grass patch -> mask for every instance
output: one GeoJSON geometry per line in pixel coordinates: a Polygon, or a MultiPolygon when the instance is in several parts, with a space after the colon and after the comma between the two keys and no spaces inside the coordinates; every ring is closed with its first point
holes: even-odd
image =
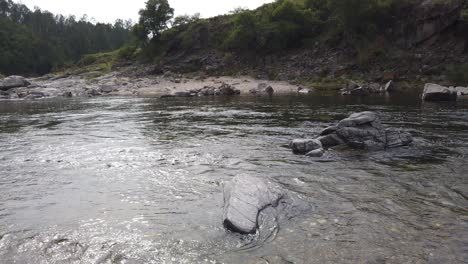
{"type": "Polygon", "coordinates": [[[133,46],[126,46],[122,48],[111,52],[91,54],[84,55],[78,62],[72,65],[65,68],[59,70],[55,72],[58,75],[84,75],[86,78],[91,79],[99,77],[106,74],[110,73],[115,65],[120,61],[125,60],[132,60],[137,57],[140,50],[133,46]]]}

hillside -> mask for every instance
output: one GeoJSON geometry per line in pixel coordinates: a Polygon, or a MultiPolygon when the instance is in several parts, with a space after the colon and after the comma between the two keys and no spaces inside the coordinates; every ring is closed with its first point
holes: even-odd
{"type": "Polygon", "coordinates": [[[385,1],[369,0],[279,0],[252,11],[238,9],[227,15],[204,19],[187,17],[169,29],[162,31],[158,37],[140,39],[141,50],[136,50],[128,59],[139,59],[155,68],[150,68],[148,73],[174,72],[178,73],[197,72],[208,75],[250,75],[255,77],[294,82],[320,87],[337,86],[349,79],[368,81],[383,81],[391,79],[399,81],[402,88],[410,88],[420,82],[433,81],[450,84],[464,84],[468,83],[467,65],[468,13],[464,2],[456,0],[445,1],[433,0],[389,0],[385,1]]]}

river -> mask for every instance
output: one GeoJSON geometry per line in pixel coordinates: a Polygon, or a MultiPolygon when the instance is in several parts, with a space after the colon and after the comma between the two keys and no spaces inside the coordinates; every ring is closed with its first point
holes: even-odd
{"type": "Polygon", "coordinates": [[[360,98],[319,95],[305,96],[206,98],[171,98],[167,99],[122,97],[59,99],[28,101],[0,101],[0,263],[296,263],[468,263],[468,102],[424,104],[415,96],[375,97],[360,98]],[[225,231],[222,225],[223,194],[222,184],[239,174],[248,174],[271,179],[298,196],[308,209],[283,218],[276,230],[267,237],[261,235],[241,236],[225,231]],[[412,146],[387,151],[367,152],[344,150],[331,152],[333,159],[325,162],[294,154],[286,147],[290,139],[316,135],[322,128],[343,118],[355,111],[378,111],[386,125],[409,130],[416,140],[412,146]]]}

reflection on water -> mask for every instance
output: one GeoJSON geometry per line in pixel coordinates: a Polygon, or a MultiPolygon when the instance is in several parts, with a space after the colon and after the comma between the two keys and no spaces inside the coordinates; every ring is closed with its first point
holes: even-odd
{"type": "Polygon", "coordinates": [[[331,263],[464,263],[468,258],[468,172],[466,167],[468,150],[468,104],[464,102],[445,104],[422,104],[411,96],[364,98],[338,97],[313,95],[304,97],[290,96],[267,98],[199,98],[189,99],[111,98],[40,101],[0,101],[0,263],[331,263]],[[273,178],[314,208],[280,222],[273,236],[243,237],[225,232],[221,225],[222,205],[222,183],[241,173],[273,178]],[[345,150],[327,153],[330,162],[318,162],[302,156],[293,156],[285,146],[291,138],[315,135],[324,127],[354,112],[364,110],[378,111],[386,124],[410,130],[416,140],[414,146],[374,153],[345,150]]]}

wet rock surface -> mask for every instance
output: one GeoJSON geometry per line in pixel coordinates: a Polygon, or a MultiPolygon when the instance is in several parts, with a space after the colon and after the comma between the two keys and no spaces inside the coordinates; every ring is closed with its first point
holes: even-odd
{"type": "Polygon", "coordinates": [[[413,141],[412,135],[394,128],[384,128],[377,113],[368,111],[353,114],[347,118],[340,121],[337,125],[331,126],[323,130],[318,138],[314,139],[296,139],[291,142],[290,147],[295,154],[306,154],[313,157],[321,157],[324,153],[323,149],[326,149],[341,145],[345,145],[355,149],[372,150],[372,151],[405,146],[409,144],[413,141]]]}
{"type": "Polygon", "coordinates": [[[454,88],[450,88],[446,87],[436,84],[429,83],[425,85],[424,90],[422,96],[422,100],[425,101],[456,101],[458,96],[457,92],[454,88]]]}
{"type": "Polygon", "coordinates": [[[265,179],[244,175],[237,176],[230,182],[225,184],[224,189],[224,202],[223,225],[229,230],[243,234],[248,234],[255,233],[259,224],[258,223],[258,216],[260,212],[268,206],[276,206],[284,194],[281,190],[280,187],[265,179]]]}

